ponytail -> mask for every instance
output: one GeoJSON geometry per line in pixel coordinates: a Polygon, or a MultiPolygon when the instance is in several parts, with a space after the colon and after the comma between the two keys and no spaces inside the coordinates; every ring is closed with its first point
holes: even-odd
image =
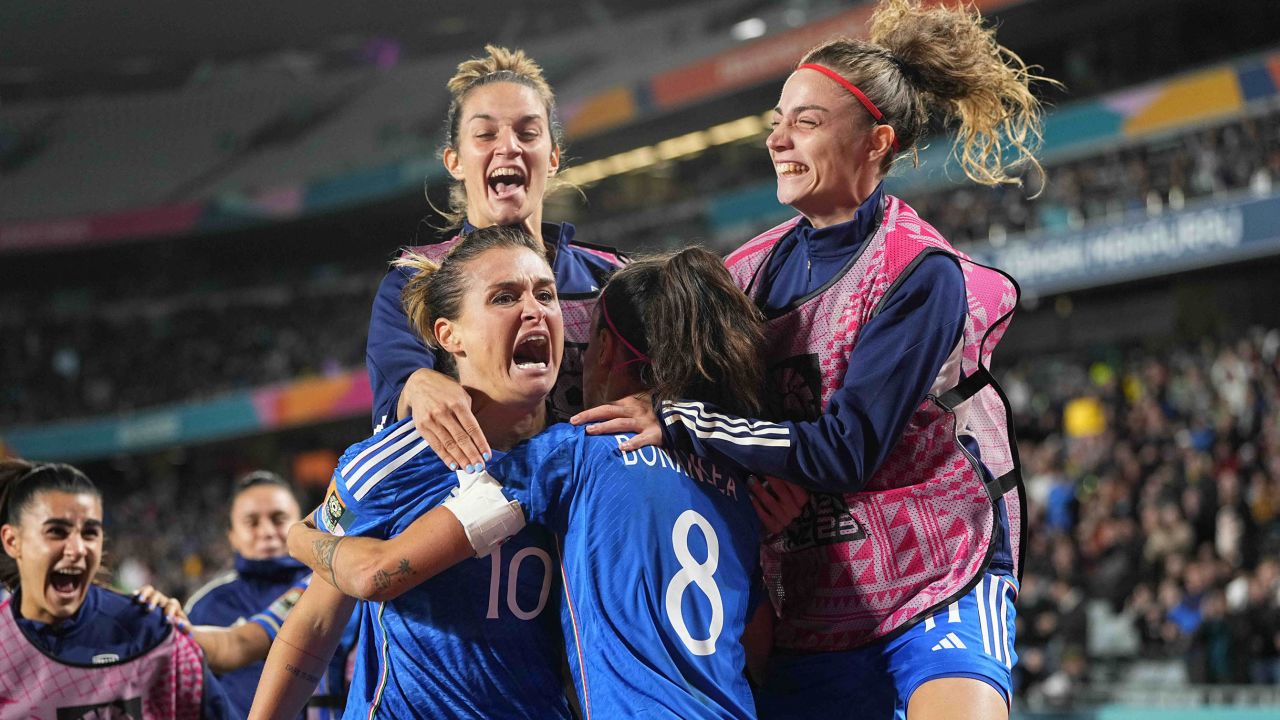
{"type": "MultiPolygon", "coordinates": [[[[843,38],[826,42],[809,51],[801,62],[827,66],[861,89],[884,114],[881,121],[894,129],[898,147],[918,164],[918,146],[934,113],[959,124],[952,150],[968,178],[982,185],[1021,184],[1021,180],[1010,174],[1011,168],[1024,163],[1038,169],[1040,165],[1034,155],[1042,140],[1041,105],[1029,88],[1033,80],[1060,86],[1056,81],[1036,74],[1019,56],[999,44],[976,9],[939,4],[925,9],[919,0],[880,0],[869,24],[869,41],[843,38]]],[[[887,173],[894,158],[890,153],[883,161],[882,171],[887,173]]]]}
{"type": "Polygon", "coordinates": [[[657,401],[691,399],[709,402],[739,415],[754,416],[760,414],[763,377],[760,355],[763,339],[762,316],[753,303],[741,292],[719,258],[702,248],[692,247],[672,254],[636,260],[616,272],[600,298],[614,328],[623,341],[643,352],[646,363],[638,366],[639,378],[657,401]]]}

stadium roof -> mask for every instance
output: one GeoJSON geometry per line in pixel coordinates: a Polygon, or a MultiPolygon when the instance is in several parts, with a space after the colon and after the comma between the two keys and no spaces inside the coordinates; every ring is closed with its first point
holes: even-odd
{"type": "MultiPolygon", "coordinates": [[[[680,5],[682,0],[544,0],[533,4],[503,0],[363,0],[357,3],[315,2],[308,0],[181,0],[131,0],[127,3],[74,0],[16,0],[0,3],[0,81],[72,80],[79,76],[138,75],[187,71],[206,61],[227,62],[291,51],[302,55],[368,51],[370,46],[395,49],[412,56],[474,49],[489,41],[510,42],[555,32],[557,28],[618,21],[637,14],[680,5]]],[[[737,6],[759,5],[748,0],[737,6]]]]}

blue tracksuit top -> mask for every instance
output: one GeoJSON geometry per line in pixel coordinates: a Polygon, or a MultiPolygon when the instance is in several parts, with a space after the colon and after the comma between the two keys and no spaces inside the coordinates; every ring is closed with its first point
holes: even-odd
{"type": "MultiPolygon", "coordinates": [[[[234,569],[216,577],[193,594],[186,604],[185,609],[192,624],[224,627],[252,619],[311,572],[308,567],[288,557],[259,560],[248,560],[236,554],[234,562],[234,569]]],[[[239,717],[247,717],[263,668],[263,662],[255,662],[240,669],[220,675],[219,679],[239,717]]]]}

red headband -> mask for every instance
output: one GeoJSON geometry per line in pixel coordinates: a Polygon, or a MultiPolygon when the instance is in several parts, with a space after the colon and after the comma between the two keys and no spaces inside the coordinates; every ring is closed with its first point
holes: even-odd
{"type": "Polygon", "coordinates": [[[651,361],[647,355],[639,350],[628,341],[618,329],[610,318],[604,293],[601,293],[598,304],[601,310],[602,316],[613,333],[623,344],[626,348],[632,352],[636,357],[632,360],[623,363],[623,367],[637,362],[650,363],[651,361]]]}
{"type": "MultiPolygon", "coordinates": [[[[883,114],[871,100],[857,87],[834,71],[824,66],[811,63],[801,64],[797,69],[810,69],[822,73],[842,86],[856,97],[876,122],[883,122],[883,114]]],[[[899,152],[900,148],[895,130],[892,146],[895,152],[899,152]]]]}

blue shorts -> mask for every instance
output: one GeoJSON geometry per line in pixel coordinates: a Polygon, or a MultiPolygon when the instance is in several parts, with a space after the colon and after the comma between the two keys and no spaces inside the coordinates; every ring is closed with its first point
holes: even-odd
{"type": "Polygon", "coordinates": [[[908,700],[917,688],[929,680],[957,677],[973,678],[990,684],[1010,703],[1012,669],[1018,658],[1014,649],[1017,582],[1012,576],[987,574],[971,592],[937,611],[898,636],[852,651],[803,654],[775,654],[770,660],[764,687],[757,692],[757,708],[761,720],[800,718],[856,718],[860,720],[905,719],[908,700]]]}

